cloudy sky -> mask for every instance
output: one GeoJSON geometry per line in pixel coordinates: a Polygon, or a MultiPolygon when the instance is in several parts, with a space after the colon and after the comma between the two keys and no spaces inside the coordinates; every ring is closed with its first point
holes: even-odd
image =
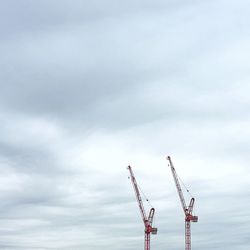
{"type": "MultiPolygon", "coordinates": [[[[203,249],[250,250],[250,200],[249,152],[250,148],[250,83],[249,59],[250,55],[250,4],[248,0],[158,0],[150,1],[72,0],[8,0],[0,3],[0,152],[0,249],[13,250],[43,250],[47,249],[68,250],[125,250],[143,249],[143,226],[126,166],[131,164],[139,184],[156,210],[154,223],[158,230],[158,235],[152,237],[152,249],[161,250],[171,249],[175,250],[184,249],[184,217],[166,158],[170,154],[179,175],[196,199],[195,212],[200,221],[192,226],[192,239],[193,249],[203,249]]],[[[146,211],[150,208],[145,204],[146,211]]]]}

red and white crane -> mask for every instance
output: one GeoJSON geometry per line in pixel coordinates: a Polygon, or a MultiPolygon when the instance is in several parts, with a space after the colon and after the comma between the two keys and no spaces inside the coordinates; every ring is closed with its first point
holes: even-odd
{"type": "Polygon", "coordinates": [[[151,207],[148,217],[146,215],[143,204],[142,200],[137,183],[131,167],[132,166],[128,166],[128,171],[129,169],[132,184],[135,192],[136,198],[138,203],[142,218],[145,228],[144,232],[145,232],[144,250],[150,250],[150,234],[157,234],[157,228],[153,228],[152,225],[155,209],[151,207]]]}
{"type": "Polygon", "coordinates": [[[170,156],[168,156],[167,159],[169,162],[173,176],[176,186],[177,190],[181,203],[185,216],[185,250],[191,250],[191,231],[190,222],[197,222],[198,220],[198,216],[195,216],[191,213],[193,213],[193,208],[195,199],[193,198],[192,197],[189,204],[187,208],[186,204],[181,187],[175,169],[171,160],[170,156]]]}

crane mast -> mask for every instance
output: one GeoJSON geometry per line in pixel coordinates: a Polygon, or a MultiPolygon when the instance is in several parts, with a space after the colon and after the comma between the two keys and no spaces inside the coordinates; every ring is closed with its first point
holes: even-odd
{"type": "Polygon", "coordinates": [[[146,250],[150,250],[150,234],[157,234],[157,228],[153,228],[152,226],[155,209],[151,207],[148,217],[146,215],[142,200],[137,183],[133,172],[131,166],[128,166],[128,169],[130,173],[131,180],[135,193],[139,208],[142,218],[145,228],[144,232],[145,234],[144,245],[144,249],[146,250]]]}
{"type": "Polygon", "coordinates": [[[181,203],[185,216],[185,250],[191,250],[191,226],[190,222],[197,222],[198,220],[198,216],[194,216],[192,213],[195,199],[193,198],[192,197],[188,206],[189,207],[187,207],[179,181],[179,180],[170,156],[168,156],[167,159],[169,162],[171,169],[172,174],[174,179],[177,190],[181,203]]]}

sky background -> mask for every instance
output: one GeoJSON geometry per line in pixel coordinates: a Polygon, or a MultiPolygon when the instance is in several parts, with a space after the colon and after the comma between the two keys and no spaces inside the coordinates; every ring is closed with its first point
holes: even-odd
{"type": "MultiPolygon", "coordinates": [[[[189,0],[120,1],[102,0],[83,1],[49,0],[1,0],[0,5],[0,198],[0,249],[13,250],[43,250],[47,249],[70,250],[126,250],[143,249],[144,229],[126,166],[131,165],[141,188],[155,208],[155,225],[158,229],[158,235],[152,236],[152,250],[175,250],[184,249],[184,216],[165,156],[170,155],[179,175],[196,199],[195,214],[199,216],[199,222],[192,225],[192,249],[203,249],[250,250],[250,175],[249,171],[250,131],[250,84],[249,60],[250,56],[250,2],[246,0],[189,0]]],[[[150,207],[145,204],[145,208],[148,212],[150,207]]]]}

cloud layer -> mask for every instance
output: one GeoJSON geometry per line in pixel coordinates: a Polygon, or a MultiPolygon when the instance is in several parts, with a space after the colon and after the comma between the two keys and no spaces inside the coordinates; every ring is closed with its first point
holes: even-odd
{"type": "MultiPolygon", "coordinates": [[[[155,224],[158,228],[158,235],[152,237],[152,249],[180,249],[184,247],[184,218],[171,175],[165,156],[171,155],[177,171],[196,199],[196,212],[199,217],[199,223],[192,225],[193,249],[207,249],[248,250],[250,245],[249,230],[250,215],[248,210],[250,189],[249,158],[250,141],[249,124],[250,93],[248,61],[250,57],[249,9],[250,5],[247,1],[184,1],[180,0],[134,1],[119,2],[109,1],[19,1],[13,0],[1,4],[0,12],[0,66],[0,121],[0,197],[1,205],[0,248],[8,250],[35,250],[52,249],[73,250],[88,249],[130,250],[143,248],[143,227],[126,166],[131,164],[140,185],[156,209],[155,224]]],[[[145,201],[145,209],[149,209],[145,201]]]]}

